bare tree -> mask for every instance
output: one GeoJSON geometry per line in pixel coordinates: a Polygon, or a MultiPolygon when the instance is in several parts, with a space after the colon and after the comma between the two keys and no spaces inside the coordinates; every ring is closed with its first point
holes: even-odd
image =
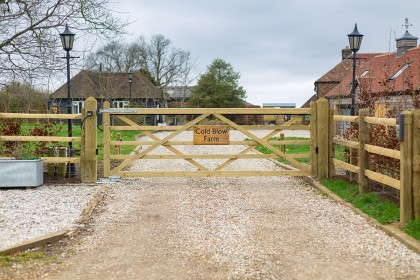
{"type": "Polygon", "coordinates": [[[138,38],[134,43],[126,44],[119,42],[112,42],[107,44],[88,56],[85,67],[90,70],[98,70],[102,64],[103,71],[114,72],[126,72],[130,70],[145,70],[150,73],[153,78],[157,86],[164,87],[171,85],[185,83],[186,76],[189,77],[195,66],[195,61],[191,57],[190,52],[174,47],[170,39],[166,38],[162,35],[153,35],[149,42],[142,36],[138,38]]]}
{"type": "Polygon", "coordinates": [[[63,64],[57,62],[56,57],[62,53],[61,45],[58,36],[63,30],[66,23],[70,26],[71,30],[77,33],[78,37],[88,41],[88,37],[95,38],[111,38],[122,33],[127,23],[116,18],[114,13],[107,8],[111,2],[107,0],[9,0],[0,2],[0,27],[2,31],[0,35],[0,83],[13,79],[26,79],[30,72],[33,77],[45,75],[45,71],[61,69],[63,64]]]}
{"type": "Polygon", "coordinates": [[[122,73],[126,73],[133,70],[146,69],[146,59],[144,47],[136,43],[126,44],[118,41],[114,41],[104,46],[100,47],[95,53],[92,53],[87,56],[85,64],[85,68],[91,70],[97,70],[101,69],[107,72],[122,73]]]}
{"type": "Polygon", "coordinates": [[[115,72],[142,71],[155,85],[160,87],[162,94],[161,98],[162,102],[161,106],[166,106],[163,94],[163,89],[170,85],[176,85],[187,86],[198,77],[193,74],[195,68],[196,60],[192,58],[190,52],[174,47],[170,39],[166,38],[162,35],[155,35],[148,41],[142,36],[138,38],[135,42],[129,44],[125,44],[118,42],[112,42],[102,47],[96,52],[88,56],[85,67],[90,70],[99,70],[101,67],[104,71],[111,72],[115,72]]]}
{"type": "Polygon", "coordinates": [[[179,83],[183,78],[183,74],[191,69],[187,66],[191,66],[191,56],[189,51],[182,50],[173,46],[171,40],[159,34],[153,36],[147,46],[147,69],[154,77],[161,87],[165,87],[169,85],[179,83]]]}

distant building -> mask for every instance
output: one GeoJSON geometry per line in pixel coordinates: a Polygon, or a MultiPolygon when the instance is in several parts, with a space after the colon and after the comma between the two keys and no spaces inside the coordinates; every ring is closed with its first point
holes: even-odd
{"type": "MultiPolygon", "coordinates": [[[[134,72],[131,85],[131,101],[130,98],[130,87],[126,73],[121,73],[101,72],[82,70],[70,80],[71,87],[70,98],[71,96],[72,113],[80,113],[81,109],[84,105],[84,101],[87,97],[92,96],[101,104],[105,101],[109,101],[112,107],[121,108],[128,107],[130,102],[135,102],[141,105],[141,107],[157,107],[154,105],[161,100],[161,91],[148,80],[146,76],[139,72],[134,72]]],[[[54,105],[60,113],[67,113],[67,82],[61,86],[49,96],[50,109],[54,105]]]]}
{"type": "MultiPolygon", "coordinates": [[[[396,52],[384,54],[378,54],[368,59],[359,62],[356,69],[356,94],[355,98],[356,108],[361,106],[374,108],[376,116],[381,117],[386,116],[389,111],[401,111],[414,108],[419,108],[418,99],[420,88],[420,48],[416,46],[418,38],[407,32],[400,38],[396,39],[396,52]]],[[[338,114],[349,115],[350,113],[352,76],[352,72],[349,70],[346,76],[333,88],[324,95],[338,114]]]]}
{"type": "MultiPolygon", "coordinates": [[[[264,121],[265,123],[274,124],[280,124],[285,122],[286,121],[290,120],[290,115],[264,115],[264,121]]],[[[296,108],[296,103],[263,103],[262,106],[264,108],[296,108]]]]}
{"type": "MultiPolygon", "coordinates": [[[[362,107],[371,109],[377,117],[394,116],[404,110],[416,108],[420,108],[420,49],[417,44],[418,38],[412,35],[406,30],[402,37],[396,39],[396,51],[389,53],[357,53],[356,68],[356,85],[354,98],[356,107],[356,114],[358,109],[362,107]]],[[[335,113],[341,115],[350,115],[350,107],[352,103],[352,78],[353,80],[351,52],[348,47],[342,50],[342,60],[334,67],[315,82],[316,98],[326,97],[329,101],[331,108],[334,108],[335,113]]],[[[348,127],[349,123],[341,123],[341,128],[343,132],[348,127]]]]}
{"type": "Polygon", "coordinates": [[[169,86],[165,88],[164,87],[164,92],[168,99],[170,108],[184,108],[188,106],[188,104],[190,97],[192,93],[193,86],[169,86]]]}
{"type": "MultiPolygon", "coordinates": [[[[130,97],[130,86],[128,80],[127,73],[120,73],[102,72],[82,70],[70,80],[71,90],[70,95],[71,99],[70,103],[72,108],[72,113],[76,114],[81,113],[81,110],[84,106],[85,99],[92,95],[98,102],[98,108],[102,108],[104,101],[109,101],[112,108],[125,108],[134,105],[137,107],[144,107],[153,108],[162,103],[162,95],[161,90],[150,82],[145,75],[139,72],[134,72],[131,85],[131,100],[130,97]]],[[[61,86],[49,96],[49,110],[55,113],[67,113],[67,82],[61,86]]],[[[99,123],[101,119],[99,115],[99,123]]]]}

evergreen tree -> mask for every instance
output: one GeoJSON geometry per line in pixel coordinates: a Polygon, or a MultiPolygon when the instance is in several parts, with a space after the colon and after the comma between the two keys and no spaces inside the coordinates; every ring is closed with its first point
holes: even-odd
{"type": "Polygon", "coordinates": [[[192,91],[189,105],[190,107],[213,108],[228,108],[243,107],[246,96],[246,92],[242,86],[239,86],[238,81],[240,77],[240,73],[234,71],[233,66],[222,59],[216,59],[207,67],[207,72],[201,75],[196,86],[192,91]]]}

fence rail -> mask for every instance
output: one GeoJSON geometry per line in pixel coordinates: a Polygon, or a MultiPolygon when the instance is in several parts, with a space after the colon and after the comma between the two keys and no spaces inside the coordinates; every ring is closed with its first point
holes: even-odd
{"type": "Polygon", "coordinates": [[[393,188],[400,191],[400,222],[405,223],[413,218],[420,218],[420,212],[420,139],[420,111],[416,111],[412,112],[406,111],[402,113],[404,117],[404,123],[400,124],[401,130],[403,134],[400,143],[400,150],[396,150],[373,145],[369,143],[369,125],[378,125],[395,127],[398,125],[396,118],[387,118],[369,117],[367,109],[359,109],[359,116],[348,116],[334,115],[332,118],[332,128],[336,127],[335,122],[347,122],[358,123],[358,128],[359,138],[351,140],[337,139],[332,140],[334,145],[342,145],[350,148],[350,158],[355,155],[356,159],[351,159],[349,163],[338,159],[332,159],[333,166],[350,172],[358,175],[359,191],[363,193],[368,191],[369,180],[377,182],[393,188]],[[400,180],[379,172],[369,169],[369,154],[377,155],[396,160],[399,160],[400,170],[400,180]]]}
{"type": "Polygon", "coordinates": [[[58,164],[69,163],[80,164],[81,180],[84,182],[91,183],[96,182],[97,174],[97,165],[96,150],[97,146],[96,133],[97,117],[96,119],[97,101],[91,97],[86,100],[84,109],[81,114],[37,114],[15,113],[0,113],[0,119],[42,119],[65,120],[83,120],[82,137],[54,136],[14,136],[0,135],[0,141],[29,142],[38,142],[81,143],[81,153],[80,158],[59,156],[57,157],[41,157],[44,163],[53,164],[58,164]],[[87,114],[87,111],[93,112],[93,115],[87,114]]]}

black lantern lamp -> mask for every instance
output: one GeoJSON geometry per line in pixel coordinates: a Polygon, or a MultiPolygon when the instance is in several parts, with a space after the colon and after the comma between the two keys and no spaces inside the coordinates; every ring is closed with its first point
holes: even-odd
{"type": "MultiPolygon", "coordinates": [[[[70,55],[69,51],[72,50],[74,41],[75,34],[70,31],[67,24],[66,25],[64,32],[60,34],[63,49],[66,51],[66,56],[64,57],[67,61],[67,113],[72,114],[71,102],[70,91],[70,59],[70,55]]],[[[70,163],[68,172],[70,177],[75,176],[75,168],[74,163],[70,163]]],[[[68,137],[72,137],[72,120],[68,118],[68,137]]],[[[74,157],[74,150],[72,146],[72,142],[68,142],[69,148],[70,157],[74,157]]]]}
{"type": "Polygon", "coordinates": [[[66,25],[64,32],[60,34],[60,36],[62,44],[64,50],[68,52],[68,51],[72,50],[74,41],[75,34],[70,31],[67,24],[66,25]]]}
{"type": "Polygon", "coordinates": [[[355,96],[356,76],[356,53],[360,48],[362,40],[364,35],[358,32],[357,26],[356,22],[353,32],[347,35],[349,40],[350,49],[352,50],[353,54],[353,72],[352,81],[351,98],[352,102],[351,107],[351,113],[350,111],[351,116],[355,116],[355,96]]]}

